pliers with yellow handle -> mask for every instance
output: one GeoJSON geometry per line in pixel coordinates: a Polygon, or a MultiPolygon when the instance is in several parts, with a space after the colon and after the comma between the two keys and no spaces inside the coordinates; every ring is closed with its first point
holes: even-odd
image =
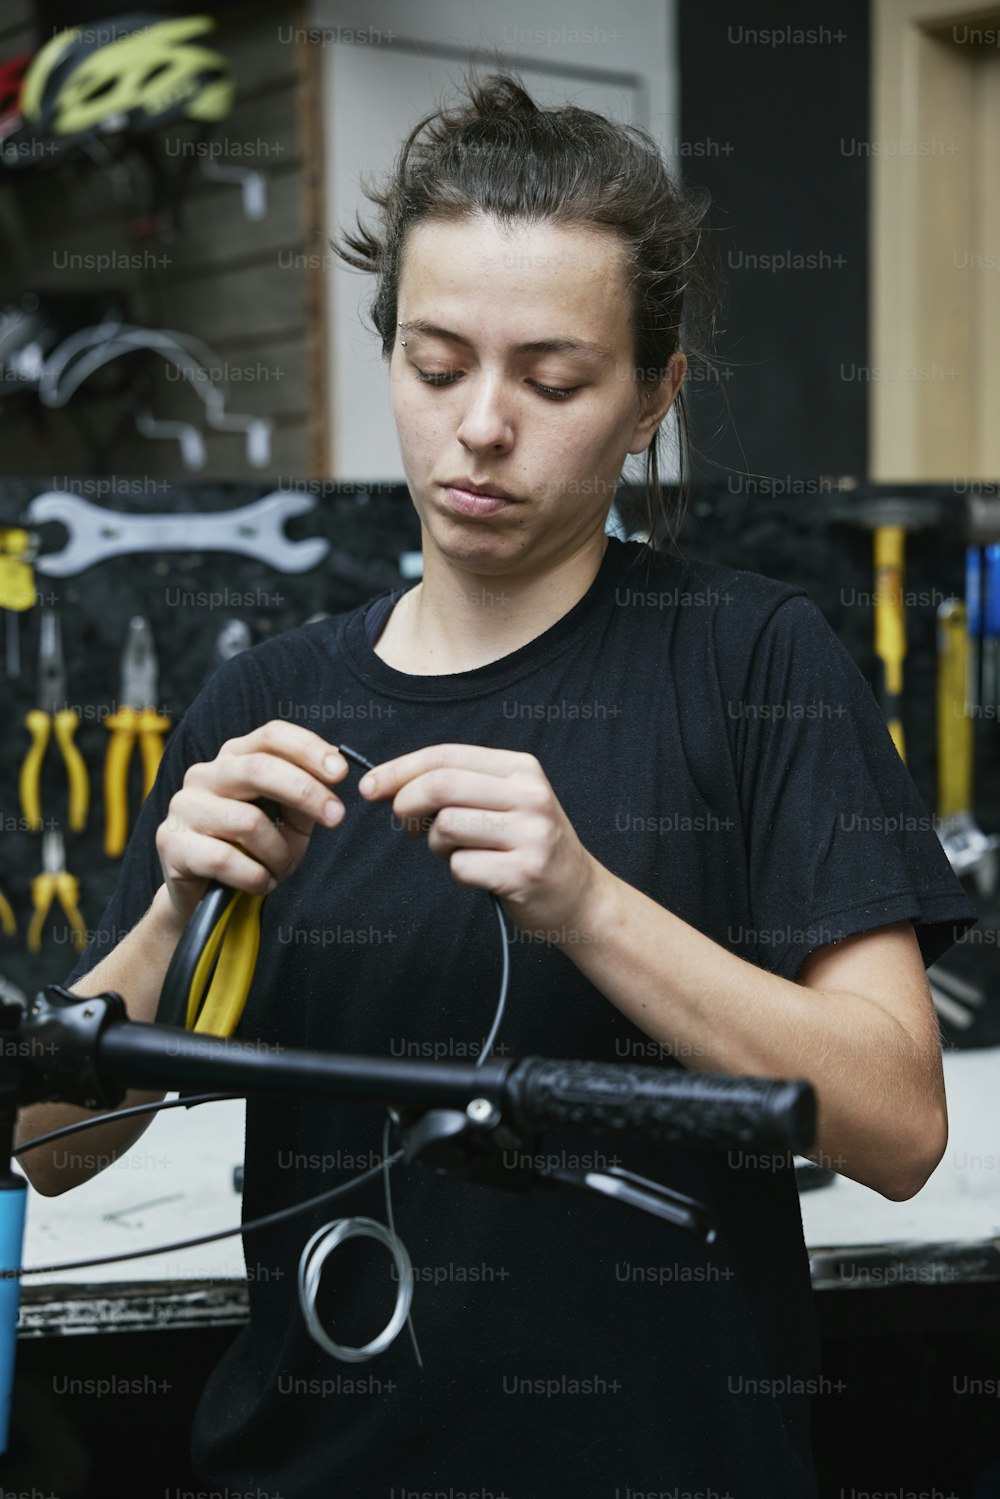
{"type": "Polygon", "coordinates": [[[66,702],[66,680],[58,613],[51,608],[41,611],[39,662],[39,708],[30,710],[24,721],[33,739],[20,771],[19,790],[23,815],[29,828],[36,832],[43,827],[40,800],[41,766],[53,727],[66,769],[69,786],[68,825],[74,831],[81,831],[86,823],[89,804],[89,782],[85,763],[73,739],[79,720],[78,714],[66,702]]]}
{"type": "Polygon", "coordinates": [[[143,801],[152,789],[163,752],[163,736],[171,727],[171,720],[155,709],[158,678],[158,667],[149,623],[143,616],[135,616],[130,620],[127,641],[123,654],[121,702],[117,710],[106,718],[105,725],[111,734],[104,765],[105,823],[105,852],[110,859],[120,857],[125,848],[128,830],[128,790],[129,770],[135,739],[139,738],[143,771],[143,801]]]}
{"type": "Polygon", "coordinates": [[[63,837],[60,831],[51,829],[44,832],[42,844],[43,872],[32,879],[32,899],[35,910],[29,927],[27,942],[28,949],[33,952],[40,951],[42,927],[54,898],[57,896],[72,929],[74,946],[81,951],[86,945],[86,929],[78,908],[79,894],[79,881],[65,869],[63,837]]]}
{"type": "Polygon", "coordinates": [[[16,934],[16,923],[12,907],[0,890],[0,925],[5,935],[12,936],[16,934]]]}

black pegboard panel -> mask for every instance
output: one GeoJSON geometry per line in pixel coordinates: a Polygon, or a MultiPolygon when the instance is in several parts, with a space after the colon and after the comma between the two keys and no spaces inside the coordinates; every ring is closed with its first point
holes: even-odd
{"type": "MultiPolygon", "coordinates": [[[[405,485],[302,484],[315,500],[314,509],[288,523],[289,539],[320,535],[332,543],[326,560],[309,572],[288,576],[246,556],[196,551],[114,558],[69,579],[36,578],[42,600],[60,609],[70,702],[78,705],[81,719],[77,740],[91,775],[91,813],[83,834],[66,834],[68,868],[81,877],[83,919],[93,927],[115,887],[119,865],[104,856],[102,770],[108,735],[103,721],[120,692],[120,654],[129,617],[139,612],[151,621],[160,664],[159,703],[175,722],[200,690],[209,671],[214,643],[224,618],[246,619],[256,643],[321,611],[339,613],[400,584],[399,556],[420,547],[420,526],[405,485]]],[[[702,484],[695,488],[678,541],[685,555],[753,570],[806,588],[871,682],[876,680],[871,597],[874,589],[871,532],[833,520],[834,507],[879,494],[936,496],[941,502],[941,524],[909,535],[906,542],[907,654],[904,677],[904,723],[909,768],[929,810],[936,809],[936,606],[945,597],[964,594],[964,551],[961,496],[932,486],[861,486],[842,493],[751,493],[702,484]]],[[[50,917],[43,951],[29,955],[24,945],[31,912],[31,879],[40,866],[40,837],[23,829],[16,780],[28,741],[23,718],[35,699],[39,626],[37,609],[21,617],[22,677],[11,683],[0,672],[4,710],[0,724],[0,881],[15,909],[20,927],[15,939],[0,935],[0,973],[26,992],[63,977],[75,961],[69,935],[60,913],[50,917]]],[[[244,506],[269,491],[259,484],[148,483],[119,481],[70,481],[91,501],[124,513],[219,512],[244,506]]],[[[997,719],[977,719],[976,813],[986,830],[1000,830],[1000,762],[997,719]]],[[[953,948],[948,965],[996,985],[996,947],[981,942],[953,948]]],[[[17,524],[30,497],[48,487],[38,479],[0,480],[0,524],[17,524]]],[[[43,814],[65,819],[65,785],[54,749],[49,750],[43,784],[43,814]]],[[[619,499],[630,529],[641,524],[642,506],[634,490],[619,499]]],[[[66,533],[54,523],[37,529],[43,551],[61,548],[66,533]]],[[[138,805],[138,752],[131,795],[132,818],[138,805]]]]}
{"type": "MultiPolygon", "coordinates": [[[[334,615],[400,584],[399,555],[420,548],[420,528],[407,491],[403,486],[316,485],[300,486],[315,499],[312,512],[289,520],[285,531],[290,540],[322,535],[331,545],[321,565],[305,573],[285,574],[247,555],[198,551],[118,556],[66,579],[35,574],[39,603],[59,609],[68,698],[81,718],[75,739],[90,771],[90,812],[86,828],[79,835],[66,830],[66,782],[57,748],[51,743],[43,763],[42,814],[63,826],[67,868],[81,880],[81,913],[89,929],[96,925],[114,889],[120,864],[104,855],[103,765],[109,734],[103,723],[120,699],[122,649],[130,616],[141,613],[150,621],[159,663],[158,704],[175,724],[210,673],[214,645],[224,619],[245,619],[255,644],[322,611],[334,615]]],[[[0,885],[14,909],[19,929],[13,938],[0,933],[0,974],[26,993],[63,978],[76,961],[71,935],[60,909],[49,913],[41,952],[28,953],[25,942],[32,912],[31,879],[41,868],[41,835],[25,829],[18,794],[18,773],[30,740],[23,719],[36,703],[40,608],[20,615],[21,676],[12,682],[5,676],[0,642],[0,702],[0,885]]],[[[136,482],[73,480],[72,489],[90,502],[124,514],[209,513],[241,508],[271,491],[267,484],[136,482]]],[[[17,525],[30,498],[52,486],[34,479],[0,479],[0,525],[17,525]]],[[[33,527],[43,553],[63,548],[66,530],[54,522],[33,527]]],[[[131,767],[130,827],[141,796],[138,746],[131,767]]]]}
{"type": "MultiPolygon", "coordinates": [[[[878,682],[878,662],[874,650],[874,589],[873,532],[868,528],[835,519],[835,511],[887,496],[939,502],[940,524],[907,532],[904,544],[907,654],[904,663],[903,722],[907,765],[930,811],[937,807],[936,721],[936,610],[944,598],[964,598],[965,544],[963,529],[964,502],[954,489],[923,485],[858,485],[849,490],[787,494],[731,492],[726,486],[697,488],[679,542],[685,555],[720,561],[797,584],[807,589],[870,682],[878,682]]],[[[979,717],[976,723],[976,800],[981,823],[1000,827],[1000,761],[996,718],[979,717]]]]}
{"type": "MultiPolygon", "coordinates": [[[[749,490],[744,479],[740,485],[698,486],[679,538],[680,549],[689,557],[720,561],[800,585],[807,589],[871,684],[878,683],[878,660],[874,651],[874,567],[872,531],[833,518],[838,508],[884,497],[938,501],[940,524],[907,533],[904,543],[907,654],[904,663],[903,723],[907,765],[929,812],[937,811],[937,606],[948,597],[965,598],[964,496],[952,486],[846,484],[821,490],[814,481],[772,492],[749,490]]],[[[981,991],[985,999],[968,1028],[940,1022],[946,1046],[961,1048],[1000,1045],[1000,911],[996,897],[986,900],[968,876],[962,882],[980,914],[980,924],[946,955],[941,965],[981,991]]],[[[996,714],[981,713],[975,720],[974,813],[986,832],[1000,832],[1000,728],[996,714]]]]}

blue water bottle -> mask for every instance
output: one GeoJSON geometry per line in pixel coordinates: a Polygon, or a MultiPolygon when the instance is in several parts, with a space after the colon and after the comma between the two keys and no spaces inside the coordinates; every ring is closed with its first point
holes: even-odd
{"type": "Polygon", "coordinates": [[[7,1168],[7,1173],[0,1181],[0,1453],[7,1453],[15,1366],[21,1282],[20,1275],[11,1273],[21,1270],[27,1197],[27,1182],[7,1168]]]}

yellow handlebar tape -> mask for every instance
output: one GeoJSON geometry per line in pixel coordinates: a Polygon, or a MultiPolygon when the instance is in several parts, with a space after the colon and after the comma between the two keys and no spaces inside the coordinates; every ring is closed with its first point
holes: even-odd
{"type": "Polygon", "coordinates": [[[260,946],[260,910],[264,896],[238,891],[207,945],[214,950],[217,945],[215,933],[224,930],[225,938],[209,991],[196,1022],[192,1027],[193,1012],[205,980],[204,955],[199,963],[189,1000],[188,1027],[199,1033],[227,1037],[234,1033],[239,1023],[251,985],[260,946]]]}

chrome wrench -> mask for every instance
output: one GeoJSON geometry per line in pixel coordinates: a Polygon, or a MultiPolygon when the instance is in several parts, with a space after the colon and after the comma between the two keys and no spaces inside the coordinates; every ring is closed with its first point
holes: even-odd
{"type": "Polygon", "coordinates": [[[24,519],[33,526],[54,520],[66,527],[70,539],[61,551],[38,555],[33,562],[37,572],[60,577],[81,572],[113,556],[141,552],[182,551],[224,551],[254,557],[280,572],[300,574],[318,565],[329,552],[330,542],[320,537],[290,542],[282,529],[290,518],[311,511],[316,503],[310,495],[278,490],[240,508],[210,513],[125,514],[100,507],[70,492],[51,491],[36,496],[28,503],[24,519]]]}

